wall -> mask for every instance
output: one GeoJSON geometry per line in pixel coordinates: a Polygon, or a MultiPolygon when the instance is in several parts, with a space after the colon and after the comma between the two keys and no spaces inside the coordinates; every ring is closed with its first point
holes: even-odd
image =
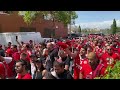
{"type": "MultiPolygon", "coordinates": [[[[27,25],[23,20],[22,16],[19,16],[15,14],[10,15],[6,14],[0,14],[0,32],[20,32],[20,27],[27,27],[25,28],[31,27],[36,28],[36,31],[41,33],[42,37],[44,37],[44,29],[46,28],[50,29],[54,29],[53,28],[53,22],[49,20],[45,20],[41,19],[40,18],[36,20],[29,26],[27,26],[27,25]]],[[[58,37],[63,37],[67,36],[67,31],[68,33],[67,27],[63,27],[65,26],[61,23],[59,22],[57,22],[54,24],[58,26],[58,28],[56,28],[54,27],[56,29],[55,32],[55,36],[53,37],[60,38],[58,37]]]]}

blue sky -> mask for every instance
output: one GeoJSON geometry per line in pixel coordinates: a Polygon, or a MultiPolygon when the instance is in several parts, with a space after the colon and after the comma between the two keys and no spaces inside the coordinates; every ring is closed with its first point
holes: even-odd
{"type": "Polygon", "coordinates": [[[77,11],[78,17],[78,19],[76,19],[76,23],[80,23],[80,22],[84,23],[89,22],[97,22],[104,21],[113,20],[115,18],[116,19],[120,19],[120,11],[77,11]]]}
{"type": "Polygon", "coordinates": [[[90,27],[88,26],[92,24],[95,26],[96,24],[99,28],[104,24],[109,24],[107,26],[105,25],[101,28],[109,28],[110,24],[112,24],[112,20],[115,18],[118,24],[118,27],[120,23],[119,19],[120,21],[120,11],[76,11],[78,15],[78,18],[76,20],[76,26],[78,24],[82,24],[82,27],[86,26],[90,27]]]}

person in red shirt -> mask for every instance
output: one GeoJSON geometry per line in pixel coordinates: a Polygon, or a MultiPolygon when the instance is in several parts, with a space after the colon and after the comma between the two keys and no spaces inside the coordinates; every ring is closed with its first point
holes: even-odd
{"type": "Polygon", "coordinates": [[[9,69],[10,67],[9,74],[9,78],[13,78],[15,75],[14,67],[15,65],[15,61],[20,60],[20,53],[18,53],[17,46],[16,45],[12,45],[11,48],[7,49],[6,52],[6,56],[8,57],[12,57],[12,60],[9,64],[8,62],[9,69]]]}
{"type": "Polygon", "coordinates": [[[0,72],[2,72],[3,76],[4,75],[3,79],[7,79],[5,78],[9,79],[13,79],[9,77],[12,77],[13,74],[10,67],[9,68],[9,63],[8,65],[4,57],[0,56],[0,67],[1,65],[0,69],[1,67],[0,72]],[[3,67],[4,67],[4,68],[3,69],[3,67]]]}
{"type": "Polygon", "coordinates": [[[120,47],[118,50],[118,53],[120,53],[120,47]]]}
{"type": "Polygon", "coordinates": [[[25,60],[29,63],[30,63],[30,59],[26,53],[21,53],[20,55],[20,59],[25,60]]]}
{"type": "Polygon", "coordinates": [[[105,74],[106,67],[104,66],[104,64],[99,64],[100,60],[98,58],[95,52],[90,52],[87,57],[89,61],[89,65],[88,65],[88,68],[86,68],[85,70],[89,70],[89,69],[92,69],[92,74],[91,74],[92,76],[90,77],[88,76],[88,78],[93,79],[96,77],[104,76],[105,74]],[[89,67],[90,64],[90,67],[89,67]],[[90,67],[92,67],[90,68],[90,67]]]}
{"type": "Polygon", "coordinates": [[[28,59],[30,63],[31,50],[30,52],[29,48],[29,45],[27,44],[25,44],[22,46],[21,53],[26,53],[27,55],[27,61],[28,59]]]}
{"type": "Polygon", "coordinates": [[[14,61],[20,60],[20,54],[17,49],[17,45],[12,45],[11,48],[12,52],[12,56],[13,60],[16,60],[14,61]]]}
{"type": "Polygon", "coordinates": [[[94,49],[94,50],[98,57],[100,57],[103,53],[103,49],[102,51],[103,48],[102,43],[104,43],[100,40],[99,40],[95,48],[94,49]]]}
{"type": "Polygon", "coordinates": [[[2,62],[0,62],[0,79],[5,79],[5,75],[6,77],[5,72],[5,68],[2,62]]]}
{"type": "Polygon", "coordinates": [[[8,46],[7,47],[4,45],[5,50],[10,49],[12,44],[11,42],[8,42],[8,46]]]}
{"type": "Polygon", "coordinates": [[[74,79],[78,79],[85,78],[89,71],[84,72],[86,73],[81,73],[82,75],[84,76],[80,78],[80,76],[79,78],[81,70],[83,70],[82,67],[86,67],[85,63],[86,65],[88,63],[88,59],[86,57],[87,50],[86,46],[82,46],[84,47],[81,47],[80,52],[76,51],[75,53],[71,53],[67,48],[66,51],[68,54],[69,55],[73,58],[74,62],[74,68],[73,66],[74,70],[74,79]]]}
{"type": "Polygon", "coordinates": [[[86,56],[91,52],[93,51],[92,45],[91,47],[88,43],[87,48],[87,52],[86,56]]]}
{"type": "Polygon", "coordinates": [[[5,56],[8,57],[12,57],[12,50],[10,48],[5,51],[5,56]]]}
{"type": "Polygon", "coordinates": [[[15,69],[17,74],[16,79],[32,79],[31,75],[28,73],[27,68],[27,62],[24,60],[20,60],[16,62],[15,69]]]}
{"type": "Polygon", "coordinates": [[[84,61],[86,58],[85,54],[87,54],[85,52],[87,51],[82,47],[79,54],[78,54],[74,60],[74,79],[79,79],[79,74],[82,67],[82,65],[84,61]]]}
{"type": "Polygon", "coordinates": [[[120,56],[119,53],[116,53],[114,52],[112,47],[111,46],[107,46],[106,48],[106,52],[101,56],[101,62],[99,62],[103,64],[107,67],[109,65],[114,65],[116,61],[116,60],[120,60],[120,56]]]}

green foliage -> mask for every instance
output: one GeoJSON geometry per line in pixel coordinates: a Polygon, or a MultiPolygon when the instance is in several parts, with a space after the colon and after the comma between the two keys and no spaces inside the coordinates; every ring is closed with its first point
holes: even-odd
{"type": "Polygon", "coordinates": [[[117,61],[113,68],[109,66],[108,66],[106,71],[107,73],[105,76],[101,77],[97,77],[94,79],[120,79],[120,61],[117,61]]]}
{"type": "Polygon", "coordinates": [[[117,27],[116,22],[116,21],[114,18],[113,23],[111,26],[111,30],[112,34],[116,34],[117,27]]]}
{"type": "Polygon", "coordinates": [[[33,20],[35,20],[38,13],[35,11],[19,11],[19,13],[17,14],[24,13],[23,18],[25,22],[29,25],[31,24],[33,20]]]}
{"type": "Polygon", "coordinates": [[[117,27],[117,32],[120,32],[120,27],[117,27]]]}
{"type": "MultiPolygon", "coordinates": [[[[24,21],[28,24],[31,24],[33,20],[35,20],[37,17],[42,16],[48,16],[50,13],[51,17],[51,21],[52,19],[54,23],[54,21],[59,21],[64,23],[64,25],[67,25],[71,23],[71,20],[73,20],[77,18],[78,18],[78,17],[75,11],[21,11],[25,13],[23,16],[24,21]]],[[[21,12],[20,10],[19,12],[21,12]]]]}

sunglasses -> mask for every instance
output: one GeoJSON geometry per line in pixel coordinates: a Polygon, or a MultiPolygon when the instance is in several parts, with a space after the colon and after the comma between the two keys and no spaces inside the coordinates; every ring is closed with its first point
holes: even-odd
{"type": "Polygon", "coordinates": [[[108,49],[106,50],[111,51],[113,49],[108,49]]]}

